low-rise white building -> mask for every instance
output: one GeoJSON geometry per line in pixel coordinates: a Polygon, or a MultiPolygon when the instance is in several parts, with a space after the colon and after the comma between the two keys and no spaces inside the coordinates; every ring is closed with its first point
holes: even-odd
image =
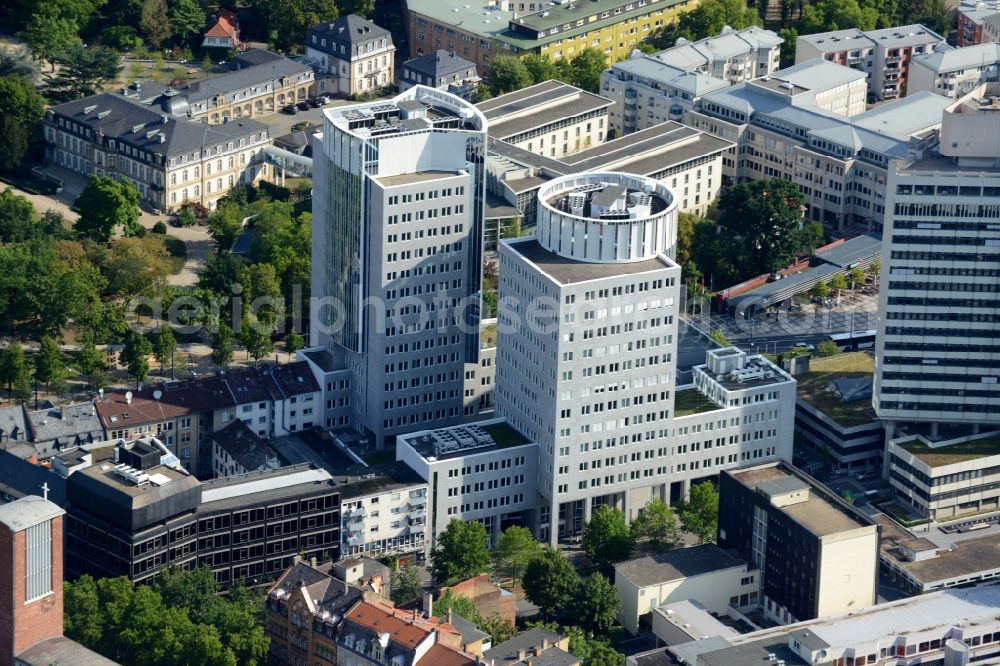
{"type": "Polygon", "coordinates": [[[231,424],[212,434],[212,472],[217,476],[229,476],[280,468],[280,463],[275,452],[242,420],[234,420],[231,424]]]}
{"type": "Polygon", "coordinates": [[[372,93],[395,82],[395,48],[390,32],[370,21],[354,14],[349,14],[330,22],[326,22],[312,27],[306,41],[306,59],[317,66],[321,74],[316,82],[317,92],[346,95],[372,93]]]}
{"type": "Polygon", "coordinates": [[[485,525],[494,541],[507,526],[520,524],[534,528],[538,504],[537,481],[537,445],[501,419],[490,419],[467,425],[413,433],[396,437],[396,458],[407,465],[426,481],[430,498],[429,517],[431,531],[427,548],[452,520],[479,521],[485,525]]]}
{"type": "Polygon", "coordinates": [[[341,552],[343,556],[395,554],[402,555],[425,553],[426,537],[428,484],[404,464],[396,464],[359,475],[335,478],[341,493],[341,552]]]}
{"type": "Polygon", "coordinates": [[[747,610],[757,608],[760,585],[759,574],[745,562],[724,551],[714,544],[705,544],[686,548],[681,548],[654,555],[614,564],[614,582],[621,602],[616,619],[632,634],[636,634],[641,624],[649,624],[652,620],[648,615],[660,606],[684,600],[696,600],[710,612],[725,615],[728,608],[747,610]]]}
{"type": "Polygon", "coordinates": [[[974,90],[984,83],[997,82],[1000,69],[1000,43],[983,43],[977,45],[951,50],[940,50],[927,55],[913,58],[910,67],[909,83],[911,91],[926,91],[954,99],[959,98],[974,90]]]}

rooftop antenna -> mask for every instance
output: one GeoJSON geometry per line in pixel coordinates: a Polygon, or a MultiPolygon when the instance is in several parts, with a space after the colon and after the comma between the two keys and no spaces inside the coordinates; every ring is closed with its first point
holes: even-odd
{"type": "Polygon", "coordinates": [[[159,401],[162,396],[162,391],[158,389],[153,392],[153,399],[159,401]]]}
{"type": "Polygon", "coordinates": [[[127,391],[125,395],[126,403],[130,405],[133,397],[133,395],[132,391],[127,391]]]}
{"type": "Polygon", "coordinates": [[[43,491],[43,499],[47,500],[48,498],[49,488],[47,484],[47,482],[42,482],[44,483],[40,486],[43,491]]]}

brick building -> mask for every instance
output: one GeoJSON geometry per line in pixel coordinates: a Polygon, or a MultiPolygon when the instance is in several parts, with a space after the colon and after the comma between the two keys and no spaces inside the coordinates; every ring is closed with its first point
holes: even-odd
{"type": "MultiPolygon", "coordinates": [[[[440,591],[443,595],[448,589],[456,596],[470,600],[482,617],[497,617],[514,623],[516,616],[516,597],[511,592],[502,589],[490,580],[488,574],[482,574],[456,583],[449,587],[443,587],[440,591]]],[[[437,609],[441,612],[446,609],[437,609]]]]}

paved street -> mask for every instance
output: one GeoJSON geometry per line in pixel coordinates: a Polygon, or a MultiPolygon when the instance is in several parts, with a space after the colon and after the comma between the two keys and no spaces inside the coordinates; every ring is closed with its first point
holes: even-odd
{"type": "Polygon", "coordinates": [[[275,138],[290,132],[293,125],[302,122],[308,122],[312,125],[318,127],[322,125],[323,110],[357,103],[344,99],[333,99],[330,103],[318,108],[311,108],[307,111],[300,111],[293,115],[278,112],[256,118],[254,119],[269,125],[271,137],[275,138]]]}

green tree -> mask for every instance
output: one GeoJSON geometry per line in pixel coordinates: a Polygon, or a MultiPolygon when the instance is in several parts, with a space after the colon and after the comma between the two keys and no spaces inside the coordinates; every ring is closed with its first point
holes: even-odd
{"type": "Polygon", "coordinates": [[[606,632],[614,622],[621,602],[616,588],[606,577],[599,573],[594,573],[586,578],[580,580],[573,595],[572,609],[571,614],[577,624],[589,631],[600,633],[606,632]]]}
{"type": "Polygon", "coordinates": [[[829,283],[830,289],[836,292],[836,300],[839,302],[842,290],[847,289],[848,287],[847,280],[842,273],[837,273],[832,276],[829,283]]]}
{"type": "Polygon", "coordinates": [[[8,399],[12,400],[19,399],[23,401],[30,398],[31,384],[31,371],[26,359],[21,344],[11,343],[0,352],[0,382],[8,393],[8,399]],[[18,388],[24,388],[26,383],[28,392],[27,397],[19,392],[18,388]]]}
{"type": "Polygon", "coordinates": [[[311,26],[336,19],[339,15],[337,3],[333,0],[252,0],[250,4],[256,9],[262,24],[268,27],[271,42],[279,49],[288,50],[299,45],[311,26]]]}
{"type": "Polygon", "coordinates": [[[249,315],[242,318],[240,342],[249,355],[256,362],[268,356],[273,350],[273,344],[271,334],[273,330],[273,324],[269,324],[249,315]]]}
{"type": "Polygon", "coordinates": [[[880,275],[881,267],[881,263],[880,258],[875,258],[869,266],[867,273],[872,276],[876,285],[878,284],[880,275]]]}
{"type": "Polygon", "coordinates": [[[285,347],[286,352],[291,356],[305,347],[305,341],[302,335],[298,331],[293,329],[288,334],[286,338],[285,347]]]}
{"type": "Polygon", "coordinates": [[[474,104],[478,104],[492,98],[492,94],[488,86],[482,83],[477,85],[470,98],[470,101],[474,104]]]}
{"type": "Polygon", "coordinates": [[[823,299],[827,297],[830,292],[828,284],[824,282],[820,281],[812,288],[811,292],[813,296],[823,299]]]}
{"type": "Polygon", "coordinates": [[[676,262],[682,266],[687,264],[692,261],[692,257],[691,253],[695,227],[700,219],[697,214],[686,212],[681,212],[678,216],[678,225],[676,251],[676,262]]]}
{"type": "Polygon", "coordinates": [[[855,266],[851,271],[850,275],[851,287],[852,291],[857,288],[858,285],[864,285],[866,278],[865,270],[859,266],[855,266]]]}
{"type": "Polygon", "coordinates": [[[502,532],[492,553],[492,558],[495,572],[500,575],[509,576],[516,580],[522,579],[527,565],[541,553],[541,545],[536,540],[529,529],[516,525],[508,528],[502,532]]]}
{"type": "Polygon", "coordinates": [[[825,340],[818,343],[814,356],[819,357],[824,357],[833,356],[842,353],[843,350],[834,342],[829,340],[825,340]]]}
{"type": "Polygon", "coordinates": [[[749,7],[741,0],[704,0],[692,10],[681,14],[678,18],[674,37],[683,37],[693,41],[720,34],[725,25],[737,30],[760,24],[760,18],[755,10],[749,7]]]}
{"type": "Polygon", "coordinates": [[[802,218],[805,200],[795,183],[780,179],[768,179],[736,185],[725,190],[720,198],[719,232],[735,251],[734,262],[744,267],[744,274],[748,276],[766,272],[775,272],[787,266],[795,256],[798,226],[802,218]]]}
{"type": "Polygon", "coordinates": [[[605,643],[595,643],[591,648],[588,658],[583,662],[583,666],[625,666],[626,662],[626,657],[605,643]]]}
{"type": "Polygon", "coordinates": [[[240,206],[230,203],[221,203],[209,216],[207,220],[207,226],[209,233],[216,242],[218,251],[229,250],[241,232],[243,216],[240,206]]]}
{"type": "Polygon", "coordinates": [[[566,612],[579,580],[571,564],[558,551],[545,546],[540,556],[531,561],[525,570],[522,586],[529,601],[536,605],[546,619],[554,617],[566,612]]]}
{"type": "Polygon", "coordinates": [[[595,93],[599,91],[601,74],[607,67],[607,58],[601,50],[593,47],[587,47],[575,55],[570,62],[570,68],[573,79],[572,83],[582,89],[595,93]]]}
{"type": "Polygon", "coordinates": [[[676,547],[681,541],[681,535],[677,523],[676,515],[670,506],[660,499],[654,499],[649,502],[640,515],[633,520],[630,526],[633,541],[639,543],[647,550],[653,553],[658,553],[676,547]]]}
{"type": "Polygon", "coordinates": [[[439,536],[436,545],[431,553],[430,573],[437,584],[449,584],[478,575],[487,570],[490,560],[490,554],[488,549],[489,535],[482,523],[475,521],[460,521],[454,518],[439,536]]]}
{"type": "Polygon", "coordinates": [[[502,55],[494,58],[491,62],[487,71],[486,79],[493,95],[498,95],[518,90],[532,85],[532,77],[524,63],[518,57],[502,55]]]}
{"type": "Polygon", "coordinates": [[[134,27],[127,25],[117,25],[104,31],[101,36],[101,42],[103,45],[118,51],[131,51],[141,48],[142,44],[142,40],[138,35],[134,27]]]}
{"type": "Polygon", "coordinates": [[[890,25],[897,25],[904,22],[917,23],[928,27],[942,35],[948,35],[954,27],[954,17],[945,0],[899,0],[898,14],[890,25]]]}
{"type": "Polygon", "coordinates": [[[449,610],[458,615],[478,625],[482,619],[474,603],[468,598],[457,595],[449,588],[442,593],[434,603],[433,612],[438,616],[446,615],[449,610]]]}
{"type": "Polygon", "coordinates": [[[220,322],[216,331],[213,336],[211,346],[211,358],[214,364],[219,367],[224,369],[232,362],[234,355],[234,348],[235,336],[231,327],[224,322],[220,322]]]}
{"type": "Polygon", "coordinates": [[[75,230],[82,235],[101,242],[107,242],[119,227],[127,234],[139,227],[139,193],[129,180],[120,182],[108,177],[91,176],[87,184],[74,203],[73,208],[80,216],[74,226],[75,230]]]}
{"type": "Polygon", "coordinates": [[[591,520],[586,525],[583,532],[582,545],[592,562],[601,567],[605,567],[629,557],[633,546],[632,538],[623,512],[605,505],[600,505],[593,510],[591,520]]]}
{"type": "Polygon", "coordinates": [[[821,222],[811,221],[805,223],[802,228],[795,233],[796,254],[800,256],[811,256],[815,250],[825,242],[825,231],[821,222]]]}
{"type": "Polygon", "coordinates": [[[172,363],[173,355],[177,346],[176,340],[172,326],[168,323],[162,322],[155,336],[154,354],[161,368],[161,375],[165,374],[165,367],[168,362],[172,363]]]}
{"type": "Polygon", "coordinates": [[[559,75],[558,69],[550,59],[546,56],[542,56],[532,53],[522,58],[521,61],[529,74],[532,83],[535,84],[552,79],[557,79],[559,75]]]}
{"type": "Polygon", "coordinates": [[[19,35],[39,59],[51,61],[53,72],[56,64],[52,61],[55,55],[68,47],[81,44],[81,40],[78,34],[79,27],[76,22],[60,13],[57,7],[43,4],[31,17],[24,29],[19,35]]]}
{"type": "Polygon", "coordinates": [[[108,253],[104,272],[108,280],[108,289],[110,293],[122,296],[142,295],[153,297],[162,294],[167,284],[167,277],[171,271],[171,257],[161,237],[148,236],[141,238],[122,238],[117,240],[108,253]]]}
{"type": "Polygon", "coordinates": [[[390,577],[390,595],[393,602],[398,605],[406,603],[420,597],[422,589],[422,585],[418,570],[414,567],[402,567],[391,572],[390,577]]]}
{"type": "Polygon", "coordinates": [[[133,331],[126,339],[120,355],[120,361],[125,366],[137,385],[147,381],[149,374],[149,363],[148,358],[153,352],[152,346],[146,336],[133,331]]]}
{"type": "Polygon", "coordinates": [[[784,27],[779,32],[779,36],[784,40],[780,47],[780,62],[783,68],[794,64],[798,33],[796,29],[792,27],[784,27]]]}
{"type": "Polygon", "coordinates": [[[195,0],[172,0],[168,14],[175,33],[182,42],[187,42],[202,32],[205,22],[205,14],[195,0]]]}
{"type": "Polygon", "coordinates": [[[277,323],[283,316],[283,303],[280,283],[274,266],[266,263],[259,263],[248,266],[241,271],[240,279],[243,289],[242,294],[248,315],[252,315],[263,325],[269,327],[273,331],[277,323]]]}
{"type": "Polygon", "coordinates": [[[140,17],[139,28],[153,47],[158,48],[172,35],[173,27],[170,20],[166,0],[144,0],[140,17]]]}
{"type": "MultiPolygon", "coordinates": [[[[15,193],[14,189],[6,189],[0,192],[0,242],[8,243],[25,241],[38,234],[34,207],[28,199],[15,193]]],[[[0,97],[0,104],[4,103],[0,97]]]]}
{"type": "Polygon", "coordinates": [[[338,6],[340,11],[344,15],[351,14],[355,14],[369,19],[374,10],[375,3],[374,0],[341,0],[338,6]]]}
{"type": "Polygon", "coordinates": [[[710,339],[718,344],[723,347],[727,347],[732,346],[732,342],[727,338],[724,332],[720,329],[714,329],[709,335],[710,339]]]}
{"type": "Polygon", "coordinates": [[[481,618],[477,625],[478,628],[489,635],[491,639],[492,645],[497,645],[516,636],[518,631],[515,625],[509,620],[501,618],[498,616],[481,618]]]}
{"type": "Polygon", "coordinates": [[[45,101],[38,93],[36,87],[28,78],[15,74],[0,76],[0,169],[15,169],[20,165],[32,139],[37,136],[40,119],[44,111],[45,101]]]}
{"type": "Polygon", "coordinates": [[[86,47],[77,43],[61,50],[53,57],[53,62],[59,66],[59,71],[49,79],[47,94],[63,101],[97,94],[118,78],[122,58],[118,52],[106,46],[86,47]]]}
{"type": "Polygon", "coordinates": [[[80,371],[88,376],[88,385],[92,388],[99,388],[107,381],[106,365],[103,353],[96,347],[93,333],[85,333],[77,359],[77,363],[80,371]]]}
{"type": "Polygon", "coordinates": [[[0,78],[10,75],[21,76],[36,85],[40,80],[40,68],[38,63],[32,56],[30,50],[22,46],[14,46],[9,48],[0,46],[0,78]]]}
{"type": "Polygon", "coordinates": [[[66,367],[62,353],[56,340],[48,335],[41,339],[39,352],[35,359],[35,377],[39,383],[46,385],[52,391],[58,393],[65,389],[66,367]]]}
{"type": "Polygon", "coordinates": [[[700,543],[714,542],[717,535],[719,495],[714,485],[709,480],[704,482],[692,485],[689,494],[689,499],[681,504],[678,512],[682,528],[687,532],[697,537],[700,543]]]}
{"type": "Polygon", "coordinates": [[[803,34],[809,34],[851,28],[855,28],[866,31],[875,29],[879,18],[878,12],[875,8],[859,4],[858,0],[822,0],[821,2],[811,3],[804,8],[798,30],[803,34]]]}

